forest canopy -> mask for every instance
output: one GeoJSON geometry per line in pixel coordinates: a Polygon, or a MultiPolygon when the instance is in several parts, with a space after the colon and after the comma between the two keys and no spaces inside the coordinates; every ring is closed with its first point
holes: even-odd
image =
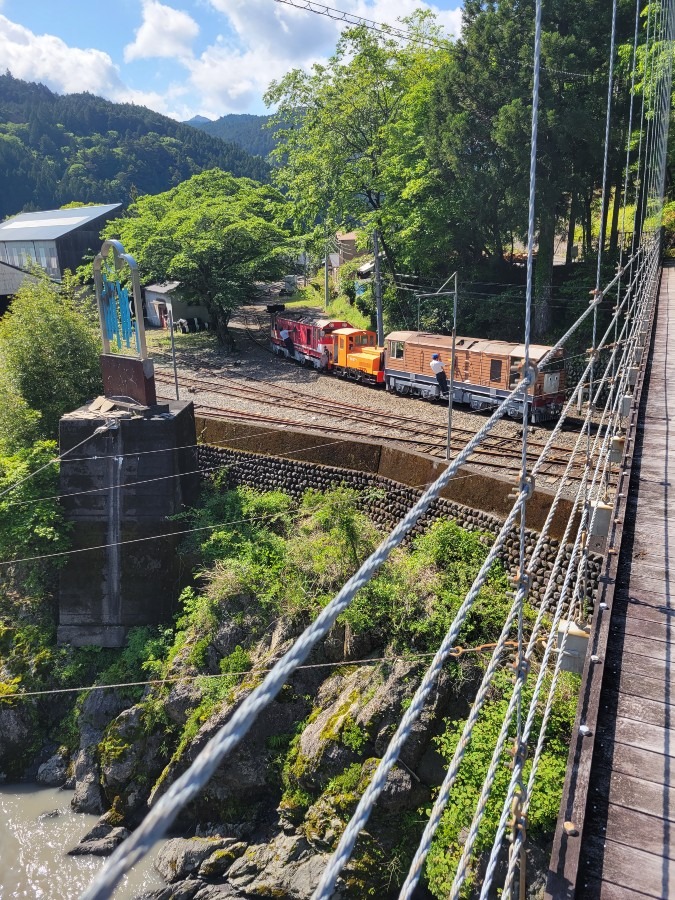
{"type": "Polygon", "coordinates": [[[97,203],[126,202],[138,195],[164,191],[204,170],[219,167],[234,174],[262,181],[268,180],[269,168],[262,158],[252,156],[240,147],[140,106],[114,103],[87,93],[64,95],[55,94],[43,85],[20,81],[8,72],[0,77],[0,170],[3,174],[3,189],[0,193],[0,219],[22,211],[56,208],[72,200],[97,203]]]}
{"type": "MultiPolygon", "coordinates": [[[[331,60],[307,72],[296,68],[271,85],[265,100],[277,109],[271,123],[279,129],[273,177],[292,202],[297,227],[317,236],[317,221],[327,230],[378,229],[391,284],[402,274],[441,283],[454,269],[487,282],[522,284],[521,252],[527,235],[534,20],[534,0],[464,0],[462,37],[448,44],[431,14],[418,12],[402,22],[414,38],[406,44],[361,25],[344,31],[331,60]]],[[[631,236],[637,191],[646,178],[637,171],[638,135],[633,135],[627,195],[623,196],[635,5],[629,0],[619,0],[617,26],[618,59],[615,71],[605,207],[600,210],[612,5],[599,7],[584,0],[564,0],[544,6],[537,170],[535,324],[538,338],[550,337],[553,327],[554,258],[556,245],[566,246],[566,264],[572,264],[574,246],[580,259],[592,260],[602,222],[610,258],[616,256],[622,227],[631,236]],[[625,224],[618,215],[625,200],[630,208],[625,224]]],[[[392,288],[388,293],[390,316],[405,320],[406,297],[392,288]]],[[[641,85],[644,58],[638,60],[637,85],[641,85]]],[[[646,13],[641,24],[640,43],[645,43],[646,13]]]]}

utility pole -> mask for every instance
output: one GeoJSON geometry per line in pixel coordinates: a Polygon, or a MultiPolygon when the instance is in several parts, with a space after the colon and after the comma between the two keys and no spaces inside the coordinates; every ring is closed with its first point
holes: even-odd
{"type": "Polygon", "coordinates": [[[380,272],[379,255],[378,232],[376,228],[373,233],[374,262],[375,284],[376,313],[378,346],[383,348],[384,344],[383,316],[382,307],[381,273],[380,272]]]}
{"type": "Polygon", "coordinates": [[[458,274],[456,270],[454,274],[453,318],[452,339],[450,370],[450,380],[448,402],[448,419],[447,436],[446,459],[450,460],[451,454],[452,416],[453,408],[454,375],[456,348],[457,324],[458,284],[458,274]]]}
{"type": "Polygon", "coordinates": [[[327,310],[329,303],[329,255],[328,232],[326,231],[325,251],[324,272],[324,309],[327,310]]]}
{"type": "Polygon", "coordinates": [[[174,333],[174,325],[172,307],[170,299],[166,304],[168,317],[168,325],[170,333],[171,350],[174,378],[176,400],[180,400],[179,390],[177,368],[174,333]]]}

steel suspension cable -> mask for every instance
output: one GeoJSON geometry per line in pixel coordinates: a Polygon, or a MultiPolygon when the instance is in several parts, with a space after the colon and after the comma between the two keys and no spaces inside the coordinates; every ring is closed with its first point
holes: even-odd
{"type": "Polygon", "coordinates": [[[386,782],[388,775],[426,702],[427,697],[441,670],[447,650],[458,634],[464,619],[487,576],[490,567],[516,515],[520,512],[519,581],[516,596],[516,609],[518,620],[518,657],[522,657],[524,600],[527,593],[524,566],[526,533],[525,526],[526,503],[532,491],[532,485],[527,479],[527,439],[529,424],[529,391],[537,375],[530,363],[530,349],[535,209],[537,139],[541,45],[541,20],[542,0],[536,0],[531,135],[529,201],[528,208],[528,245],[524,340],[524,359],[522,372],[524,385],[522,456],[519,502],[515,504],[488,556],[429,669],[404,716],[342,836],[322,876],[313,896],[314,900],[330,900],[338,875],[351,856],[357,838],[368,820],[370,813],[386,782]]]}
{"type": "MultiPolygon", "coordinates": [[[[514,768],[502,809],[500,820],[484,878],[480,896],[481,900],[487,900],[494,875],[501,846],[501,840],[509,815],[512,811],[514,799],[522,781],[522,771],[525,760],[525,751],[536,708],[536,699],[546,668],[552,645],[551,637],[549,637],[525,727],[521,746],[514,756],[514,768]]],[[[582,538],[587,531],[592,531],[597,509],[597,505],[589,519],[589,505],[585,502],[572,556],[561,591],[561,602],[566,595],[573,580],[572,575],[575,560],[582,543],[582,538]]],[[[598,478],[602,465],[608,465],[608,456],[601,451],[592,477],[591,491],[598,478]]],[[[551,629],[551,635],[555,635],[562,611],[562,604],[559,603],[551,629]]],[[[575,581],[579,585],[585,566],[583,555],[577,566],[575,581]]],[[[515,850],[510,854],[509,866],[510,878],[514,873],[516,861],[515,850]]],[[[510,882],[507,877],[504,893],[505,898],[510,896],[510,882]]],[[[606,449],[607,441],[611,432],[608,427],[603,443],[603,450],[606,449]]],[[[518,842],[516,830],[513,847],[522,845],[523,837],[518,842]]],[[[496,768],[497,761],[493,755],[493,764],[496,768]]],[[[522,810],[518,818],[522,820],[522,810]]]]}
{"type": "MultiPolygon", "coordinates": [[[[543,751],[547,725],[555,695],[555,691],[561,668],[565,645],[569,629],[566,629],[564,634],[545,705],[529,778],[522,809],[523,818],[526,818],[531,798],[539,762],[543,751]]],[[[508,866],[503,895],[506,899],[510,896],[511,884],[515,871],[512,858],[508,866]]],[[[522,844],[524,828],[517,834],[513,846],[512,857],[516,857],[522,844]]],[[[539,691],[534,690],[527,721],[534,718],[539,691]]],[[[653,303],[653,293],[650,289],[651,298],[653,303]]],[[[617,395],[618,399],[621,394],[621,388],[617,395]]]]}

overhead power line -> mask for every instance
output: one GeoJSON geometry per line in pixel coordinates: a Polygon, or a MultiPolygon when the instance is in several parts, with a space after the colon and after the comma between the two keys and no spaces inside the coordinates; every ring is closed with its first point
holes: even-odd
{"type": "Polygon", "coordinates": [[[445,41],[433,38],[426,38],[400,28],[372,20],[310,0],[275,0],[275,2],[280,3],[299,9],[322,15],[337,21],[356,26],[363,26],[395,38],[408,41],[430,47],[441,48],[450,46],[449,40],[445,41]]]}

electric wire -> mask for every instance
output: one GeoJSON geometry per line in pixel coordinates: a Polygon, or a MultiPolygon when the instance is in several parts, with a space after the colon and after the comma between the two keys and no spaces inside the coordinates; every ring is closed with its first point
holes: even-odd
{"type": "Polygon", "coordinates": [[[0,492],[0,498],[13,491],[51,466],[57,463],[70,453],[79,448],[90,441],[95,435],[103,433],[114,426],[110,423],[103,426],[100,426],[93,432],[80,442],[73,447],[50,460],[32,472],[16,481],[0,492]]]}
{"type": "MultiPolygon", "coordinates": [[[[77,687],[59,688],[9,693],[0,696],[0,704],[4,701],[10,703],[18,700],[55,695],[140,687],[152,687],[180,683],[192,683],[204,680],[218,680],[234,677],[242,678],[267,674],[272,668],[253,667],[247,670],[223,673],[202,673],[194,675],[181,675],[129,682],[107,683],[96,683],[77,687]]],[[[422,661],[433,656],[432,652],[403,655],[391,655],[380,657],[369,657],[344,661],[306,664],[297,667],[297,671],[361,665],[422,661]]],[[[457,646],[453,648],[449,656],[455,660],[469,654],[481,653],[494,648],[496,644],[490,642],[470,647],[457,646]]],[[[517,647],[515,642],[507,642],[507,646],[517,647]]]]}

